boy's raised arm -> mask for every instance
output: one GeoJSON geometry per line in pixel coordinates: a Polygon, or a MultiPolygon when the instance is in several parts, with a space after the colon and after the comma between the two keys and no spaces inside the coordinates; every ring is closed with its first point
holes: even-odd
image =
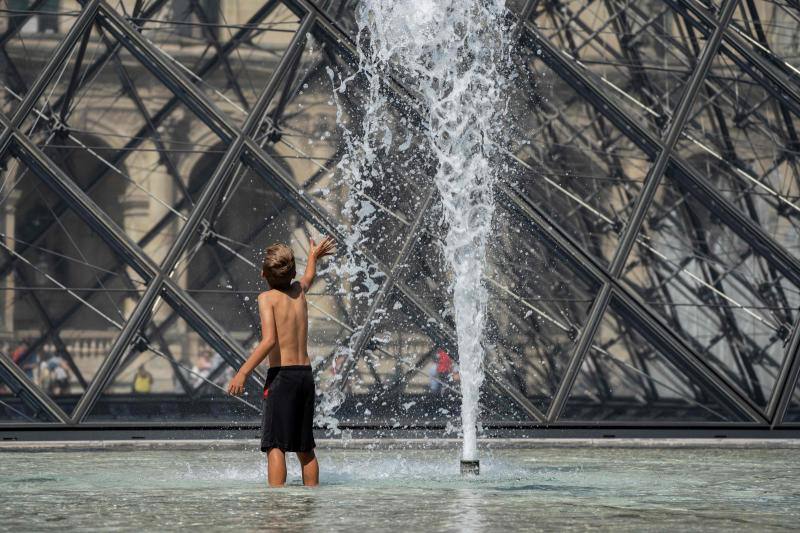
{"type": "Polygon", "coordinates": [[[313,283],[316,273],[316,260],[333,253],[335,244],[331,237],[327,235],[317,246],[312,238],[310,243],[306,269],[300,281],[301,289],[306,293],[313,283]]]}
{"type": "Polygon", "coordinates": [[[258,365],[264,360],[275,345],[277,338],[277,334],[272,305],[268,300],[265,292],[258,296],[259,313],[261,320],[261,325],[262,339],[254,349],[249,357],[245,362],[231,381],[228,388],[229,394],[235,395],[239,395],[243,392],[247,378],[258,365]]]}

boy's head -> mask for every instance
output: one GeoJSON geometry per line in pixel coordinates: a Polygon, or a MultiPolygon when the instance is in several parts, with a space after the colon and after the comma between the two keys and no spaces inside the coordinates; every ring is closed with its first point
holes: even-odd
{"type": "Polygon", "coordinates": [[[290,286],[296,274],[294,256],[291,248],[284,244],[280,243],[269,246],[266,250],[262,270],[262,275],[267,281],[271,288],[286,289],[290,286]]]}

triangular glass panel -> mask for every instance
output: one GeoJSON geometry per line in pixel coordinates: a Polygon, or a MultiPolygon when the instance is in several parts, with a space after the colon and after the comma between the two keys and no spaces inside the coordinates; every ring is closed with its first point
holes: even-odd
{"type": "Polygon", "coordinates": [[[0,341],[0,352],[5,360],[9,360],[16,365],[23,377],[0,365],[0,424],[16,424],[50,422],[58,422],[57,418],[47,410],[26,385],[43,396],[48,395],[63,409],[70,400],[60,394],[70,387],[63,377],[67,374],[60,366],[64,362],[63,358],[47,357],[40,357],[38,349],[29,339],[0,341]]]}
{"type": "MultiPolygon", "coordinates": [[[[737,4],[728,26],[728,32],[736,34],[739,42],[755,56],[767,53],[770,60],[771,68],[777,68],[790,80],[798,81],[797,67],[797,44],[795,31],[787,31],[785,21],[797,21],[796,3],[755,2],[738,0],[730,0],[737,4]]],[[[725,0],[710,0],[718,12],[728,2],[725,0]]],[[[733,47],[724,47],[725,51],[733,54],[733,47]]],[[[714,28],[708,28],[709,33],[714,28]]]]}
{"type": "Polygon", "coordinates": [[[800,212],[800,170],[793,159],[797,149],[797,132],[800,127],[800,117],[789,111],[766,85],[747,59],[726,45],[717,54],[693,105],[675,151],[688,165],[693,174],[729,201],[739,212],[743,218],[760,227],[776,242],[796,257],[800,259],[800,238],[796,220],[800,212]]]}
{"type": "Polygon", "coordinates": [[[144,36],[158,47],[175,66],[192,80],[216,106],[237,123],[243,123],[279,63],[299,25],[299,18],[281,2],[252,2],[235,4],[218,0],[169,0],[161,4],[158,12],[136,20],[144,36]]]}
{"type": "MultiPolygon", "coordinates": [[[[414,316],[420,312],[397,298],[388,301],[376,320],[370,339],[361,353],[351,353],[346,347],[354,348],[346,339],[342,344],[345,349],[336,352],[321,380],[321,387],[325,392],[324,400],[331,395],[334,387],[344,393],[341,403],[333,413],[340,423],[378,423],[388,427],[415,427],[431,423],[445,423],[458,418],[460,397],[458,390],[457,367],[451,348],[433,339],[419,324],[427,325],[428,316],[414,316]]],[[[325,403],[322,401],[321,410],[325,416],[325,403]]]]}
{"type": "MultiPolygon", "coordinates": [[[[75,22],[82,9],[81,4],[74,0],[44,0],[34,12],[29,9],[32,3],[28,0],[8,0],[3,3],[5,21],[3,51],[0,55],[0,82],[2,86],[0,100],[0,110],[9,118],[19,106],[39,73],[45,66],[59,42],[54,36],[62,36],[68,32],[75,22]]],[[[72,53],[66,61],[74,63],[75,53],[72,53]]]]}
{"type": "Polygon", "coordinates": [[[713,204],[699,200],[671,172],[663,178],[625,269],[625,278],[649,305],[668,321],[671,328],[726,379],[762,407],[766,406],[773,392],[776,377],[784,360],[788,333],[796,319],[800,295],[798,288],[775,264],[773,258],[761,253],[763,237],[748,241],[719,218],[713,204]]]}
{"type": "Polygon", "coordinates": [[[498,237],[491,240],[487,254],[486,286],[488,291],[488,319],[486,330],[487,345],[492,347],[486,365],[492,368],[539,410],[545,413],[560,381],[572,348],[586,320],[586,316],[600,286],[596,280],[566,260],[565,255],[541,238],[542,230],[511,209],[499,208],[495,214],[495,232],[498,237]]]}
{"type": "MultiPolygon", "coordinates": [[[[323,392],[320,404],[320,420],[329,420],[333,415],[340,424],[378,424],[387,428],[410,428],[442,426],[456,430],[460,425],[461,400],[459,365],[457,351],[436,323],[437,319],[394,292],[394,297],[383,309],[372,332],[371,339],[360,354],[338,349],[319,375],[319,387],[323,392]],[[339,400],[333,402],[335,409],[326,410],[326,402],[338,395],[339,400]]],[[[481,392],[480,419],[488,424],[502,420],[534,421],[536,417],[510,393],[504,380],[487,362],[487,377],[481,392]]]]}
{"type": "Polygon", "coordinates": [[[135,306],[147,283],[77,213],[70,208],[20,160],[10,159],[5,172],[4,183],[9,184],[2,192],[2,237],[0,259],[3,288],[2,320],[9,338],[19,345],[24,340],[31,346],[31,354],[26,357],[36,370],[42,363],[57,360],[48,370],[55,375],[45,387],[69,413],[103,360],[113,340],[135,306]],[[58,369],[66,374],[64,385],[54,386],[58,369]]]}
{"type": "Polygon", "coordinates": [[[348,78],[356,74],[352,66],[327,44],[310,37],[307,42],[298,63],[293,80],[282,88],[270,104],[268,115],[275,129],[258,133],[257,140],[266,147],[291,170],[302,190],[328,191],[323,194],[315,194],[321,201],[331,194],[331,190],[341,186],[340,180],[335,179],[336,166],[345,154],[342,126],[355,125],[362,120],[363,89],[358,79],[354,79],[347,84],[345,92],[340,94],[333,90],[339,86],[339,77],[348,78]],[[337,112],[342,114],[337,122],[337,112]]]}
{"type": "Polygon", "coordinates": [[[629,139],[627,134],[605,119],[535,54],[525,55],[526,64],[516,79],[523,100],[514,104],[514,112],[508,115],[513,122],[507,128],[512,131],[507,144],[510,162],[509,169],[501,178],[503,186],[509,193],[530,204],[571,236],[581,247],[604,263],[609,263],[617,246],[619,232],[627,221],[650,164],[648,156],[629,139]]]}
{"type": "Polygon", "coordinates": [[[94,25],[81,65],[70,63],[50,83],[21,128],[40,149],[73,180],[156,261],[161,260],[185,221],[194,201],[186,191],[191,171],[198,160],[219,145],[220,139],[206,124],[134,57],[132,53],[94,25]]]}
{"type": "MultiPolygon", "coordinates": [[[[513,87],[520,96],[509,116],[513,119],[510,151],[517,162],[518,171],[510,176],[509,185],[518,189],[556,224],[572,235],[588,252],[604,262],[609,262],[617,246],[618,236],[628,219],[652,160],[640,147],[639,134],[628,127],[618,129],[606,117],[605,109],[594,106],[545,63],[550,51],[537,46],[520,53],[524,61],[513,87]]],[[[540,6],[531,13],[531,22],[542,39],[549,40],[558,51],[582,62],[580,70],[638,126],[658,139],[681,97],[691,70],[687,68],[664,69],[661,65],[665,60],[678,65],[693,65],[700,53],[690,47],[674,45],[684,21],[666,4],[652,4],[645,10],[633,5],[620,10],[597,4],[589,8],[581,2],[566,2],[556,15],[540,6]],[[604,30],[610,25],[636,39],[620,38],[604,30]],[[594,54],[599,48],[603,57],[599,63],[594,54]]],[[[698,36],[697,45],[703,47],[702,36],[698,36]]]]}
{"type": "Polygon", "coordinates": [[[783,418],[782,423],[796,423],[800,422],[800,379],[795,386],[791,399],[783,418]]]}
{"type": "Polygon", "coordinates": [[[663,351],[633,324],[621,318],[611,303],[606,312],[590,347],[585,356],[560,419],[565,421],[624,422],[667,422],[680,423],[742,421],[743,417],[731,408],[717,400],[713,391],[703,386],[702,382],[694,378],[680,366],[680,355],[663,351]]]}
{"type": "MultiPolygon", "coordinates": [[[[101,393],[87,416],[86,421],[135,421],[145,423],[158,423],[166,421],[200,422],[204,421],[255,422],[260,418],[263,380],[254,373],[247,386],[246,395],[236,398],[227,394],[227,386],[239,365],[232,365],[166,302],[160,299],[152,318],[144,331],[144,340],[129,347],[105,389],[101,393]]],[[[238,335],[237,341],[248,348],[254,344],[255,338],[238,335]]]]}
{"type": "MultiPolygon", "coordinates": [[[[561,5],[558,14],[539,5],[531,14],[531,23],[542,37],[581,63],[582,70],[639,125],[660,138],[663,126],[674,113],[686,86],[686,82],[706,42],[703,33],[693,32],[691,40],[687,38],[684,29],[688,23],[669,4],[656,2],[625,6],[621,9],[611,5],[588,6],[581,1],[568,1],[561,5]]],[[[585,97],[568,97],[576,106],[585,106],[585,97]]],[[[537,59],[547,52],[538,48],[532,51],[537,59]]],[[[560,94],[564,84],[560,82],[555,88],[560,94]]],[[[555,116],[554,123],[563,120],[562,116],[555,116]]],[[[559,115],[565,111],[567,116],[574,116],[563,108],[559,115]]],[[[582,129],[575,133],[587,134],[582,129]]],[[[550,78],[554,83],[558,77],[550,78]]]]}

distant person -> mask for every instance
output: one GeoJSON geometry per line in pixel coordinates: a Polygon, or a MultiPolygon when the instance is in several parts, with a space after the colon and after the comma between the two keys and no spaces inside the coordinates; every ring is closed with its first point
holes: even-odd
{"type": "Polygon", "coordinates": [[[34,380],[34,370],[36,369],[37,363],[35,354],[29,354],[30,348],[30,343],[27,341],[22,341],[14,350],[11,355],[13,362],[20,367],[29,379],[34,380]]]}
{"type": "Polygon", "coordinates": [[[11,355],[12,359],[15,364],[19,365],[20,361],[24,358],[29,349],[29,345],[26,341],[22,341],[13,351],[11,355]]]}
{"type": "Polygon", "coordinates": [[[39,376],[38,381],[41,388],[46,391],[52,396],[57,396],[70,393],[69,374],[69,368],[64,359],[54,352],[50,357],[39,365],[39,376]]]}
{"type": "Polygon", "coordinates": [[[34,374],[35,378],[35,382],[39,387],[42,391],[48,392],[49,390],[51,378],[49,368],[46,360],[38,362],[36,370],[34,374]]]}
{"type": "Polygon", "coordinates": [[[315,386],[307,350],[308,314],[306,295],[315,278],[317,260],[333,253],[334,241],[328,236],[317,245],[311,239],[305,273],[299,281],[293,281],[296,274],[294,254],[286,244],[275,244],[266,249],[261,275],[268,281],[270,289],[258,296],[262,339],[227,387],[230,394],[238,395],[243,393],[247,377],[268,356],[269,368],[263,394],[264,401],[261,450],[267,453],[269,486],[283,486],[286,479],[285,452],[296,452],[301,465],[304,485],[319,485],[319,468],[314,449],[313,424],[315,393],[315,386]]]}
{"type": "Polygon", "coordinates": [[[144,364],[141,364],[138,368],[133,380],[132,387],[133,394],[146,394],[152,392],[153,377],[147,370],[144,364]]]}
{"type": "Polygon", "coordinates": [[[439,348],[436,354],[435,363],[431,370],[430,391],[435,394],[442,393],[444,389],[443,382],[452,380],[453,372],[453,361],[444,349],[439,348]]]}

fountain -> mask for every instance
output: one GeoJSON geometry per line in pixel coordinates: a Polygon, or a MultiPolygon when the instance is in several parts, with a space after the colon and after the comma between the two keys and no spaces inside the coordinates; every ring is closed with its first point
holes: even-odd
{"type": "MultiPolygon", "coordinates": [[[[493,185],[496,179],[496,149],[493,141],[503,136],[503,116],[509,48],[505,0],[362,0],[357,11],[359,68],[368,83],[368,100],[359,139],[346,131],[347,155],[341,168],[355,193],[364,188],[358,181],[376,175],[370,166],[379,163],[376,153],[391,142],[392,136],[381,114],[387,113],[387,101],[380,88],[386,73],[396,75],[419,99],[427,144],[436,161],[435,179],[448,229],[442,249],[452,274],[451,285],[456,326],[462,399],[461,411],[463,437],[462,474],[477,474],[479,470],[477,451],[477,427],[480,389],[483,379],[483,334],[486,311],[486,291],[483,285],[486,249],[494,211],[493,185]]],[[[354,263],[346,268],[364,268],[354,263]]],[[[337,89],[343,92],[345,81],[337,89]]]]}

